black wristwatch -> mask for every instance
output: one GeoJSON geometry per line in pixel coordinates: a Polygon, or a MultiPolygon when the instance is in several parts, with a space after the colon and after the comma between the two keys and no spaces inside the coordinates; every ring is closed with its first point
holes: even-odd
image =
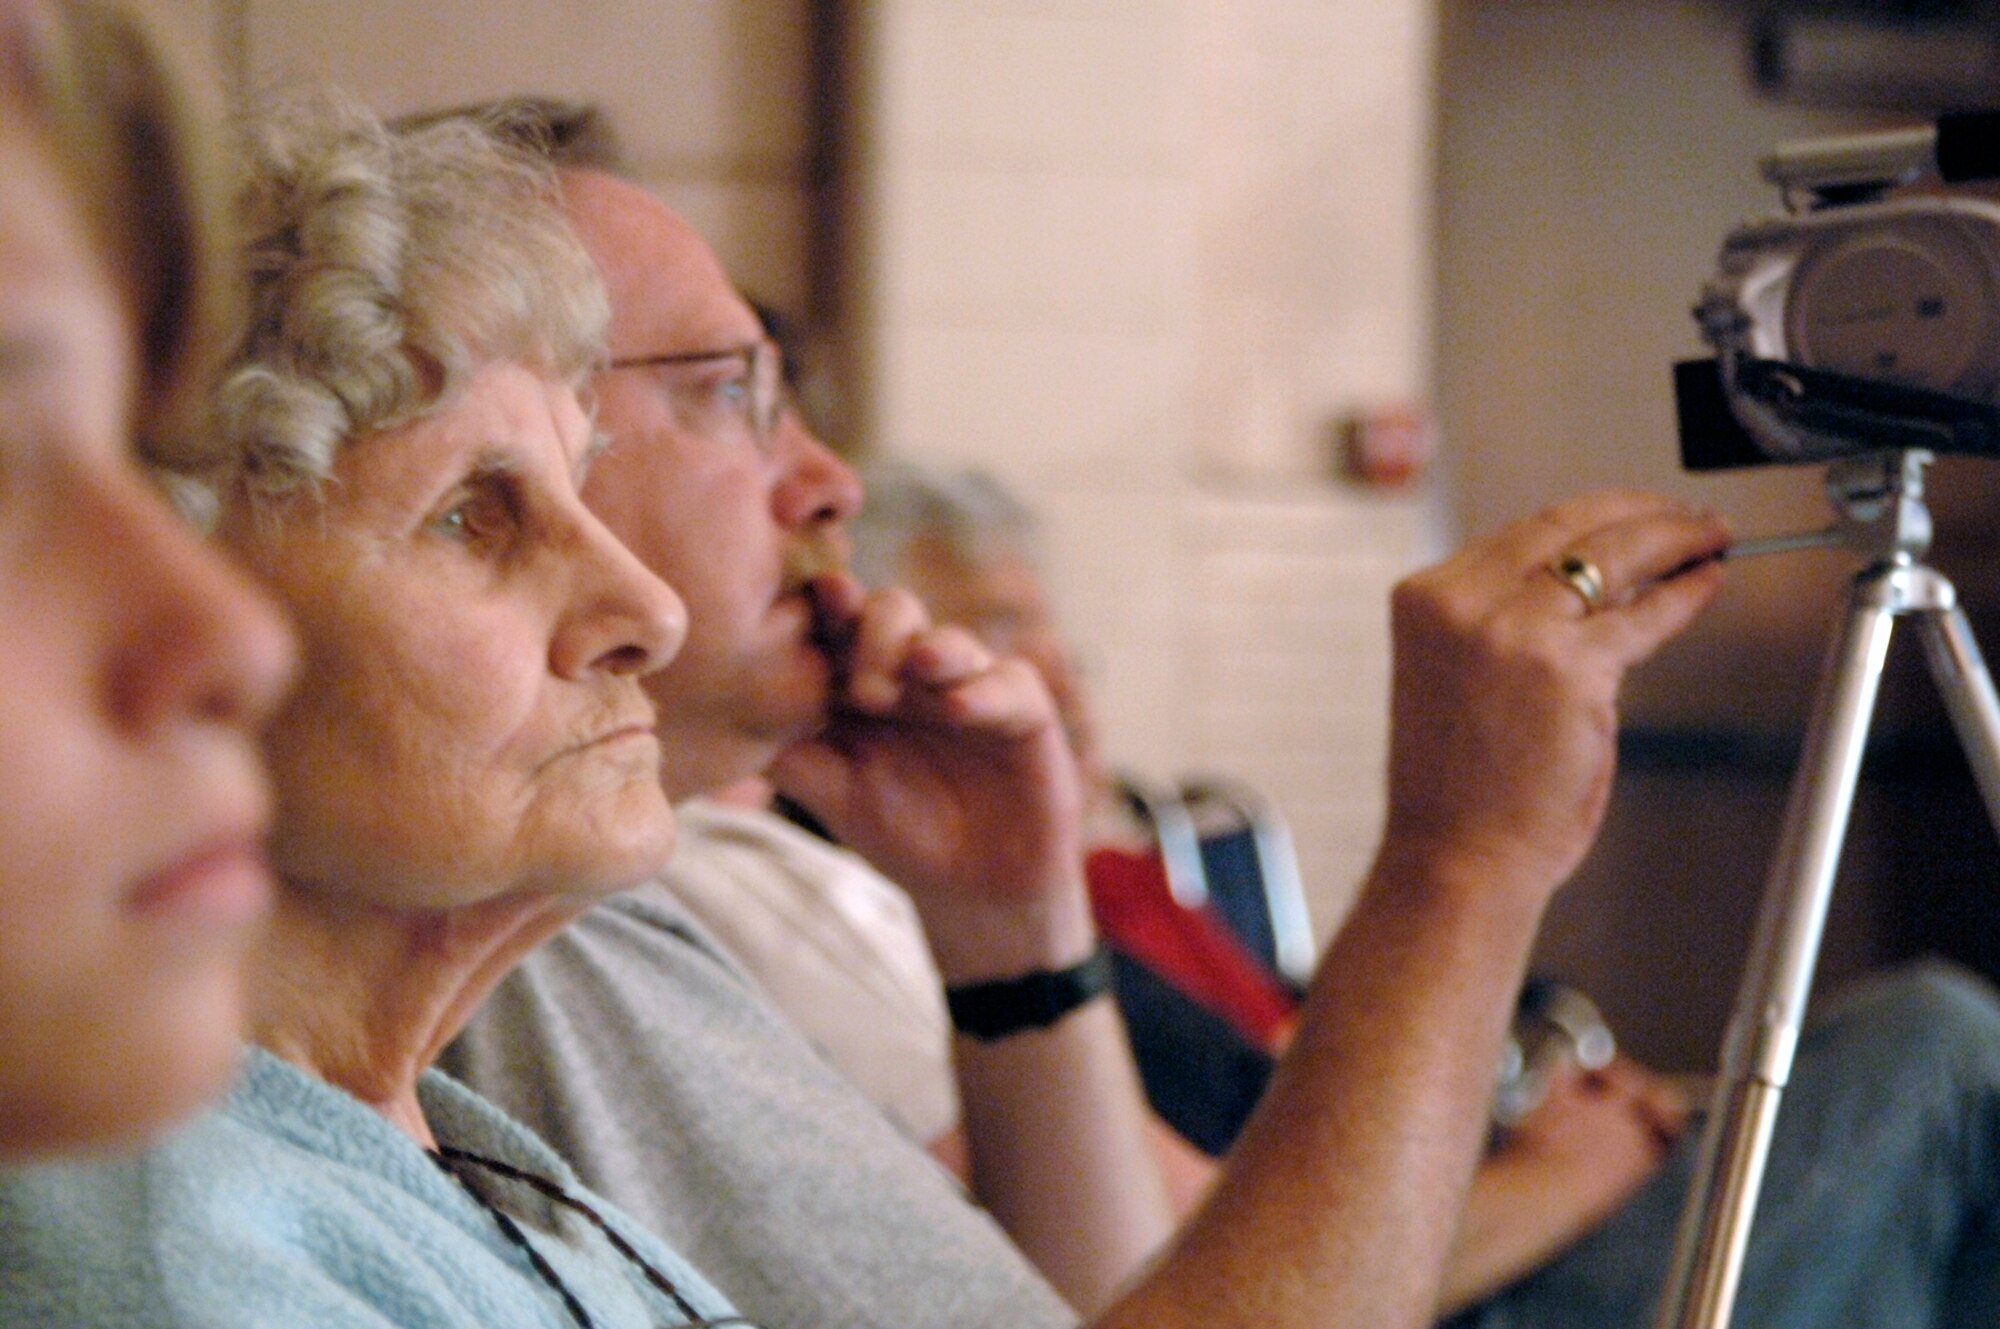
{"type": "Polygon", "coordinates": [[[946,988],[946,1002],[954,1027],[960,1032],[985,1041],[996,1041],[1022,1031],[1047,1028],[1081,1006],[1109,990],[1113,969],[1110,951],[1101,944],[1077,965],[1054,971],[1035,971],[1012,978],[946,988]]]}

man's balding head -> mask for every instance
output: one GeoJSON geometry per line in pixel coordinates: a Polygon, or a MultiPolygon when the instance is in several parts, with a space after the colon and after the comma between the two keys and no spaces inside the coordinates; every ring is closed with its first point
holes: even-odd
{"type": "Polygon", "coordinates": [[[611,342],[613,360],[755,342],[763,329],[750,305],[739,295],[713,250],[693,227],[652,194],[630,182],[600,170],[567,168],[561,172],[565,209],[606,283],[613,309],[611,342]]]}

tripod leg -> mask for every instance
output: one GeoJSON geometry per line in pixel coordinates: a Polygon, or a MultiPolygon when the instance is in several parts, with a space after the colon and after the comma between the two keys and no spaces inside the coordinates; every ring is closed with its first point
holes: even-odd
{"type": "Polygon", "coordinates": [[[1949,600],[1946,607],[1916,615],[1930,670],[1945,702],[1993,825],[2000,832],[2000,699],[1963,611],[1949,600]]]}
{"type": "Polygon", "coordinates": [[[1894,620],[1902,606],[1908,569],[1884,565],[1858,576],[1843,631],[1828,657],[1786,813],[1783,831],[1723,1053],[1721,1071],[1681,1220],[1669,1281],[1655,1322],[1659,1329],[1728,1329],[1770,1140],[1792,1063],[1894,620]]]}

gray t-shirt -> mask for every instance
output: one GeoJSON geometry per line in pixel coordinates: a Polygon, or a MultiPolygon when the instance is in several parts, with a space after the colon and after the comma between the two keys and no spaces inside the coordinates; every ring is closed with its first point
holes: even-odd
{"type": "Polygon", "coordinates": [[[747,986],[663,887],[653,882],[598,908],[536,951],[498,989],[440,1064],[543,1135],[589,1184],[672,1243],[750,1317],[771,1329],[1053,1329],[1076,1324],[1076,1316],[942,1168],[898,1130],[747,986]]]}

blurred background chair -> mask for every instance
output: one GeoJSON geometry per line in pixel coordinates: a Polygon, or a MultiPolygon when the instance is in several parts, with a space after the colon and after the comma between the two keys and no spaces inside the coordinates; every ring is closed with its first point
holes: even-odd
{"type": "Polygon", "coordinates": [[[1319,955],[1291,832],[1275,803],[1247,782],[1222,776],[1189,776],[1175,785],[1157,784],[1125,772],[1117,781],[1128,810],[1149,832],[1163,862],[1169,894],[1183,909],[1212,911],[1244,947],[1287,986],[1298,990],[1309,980],[1319,955]]]}
{"type": "Polygon", "coordinates": [[[1275,1053],[1289,1037],[1300,987],[1312,971],[1316,953],[1291,838],[1273,804],[1242,782],[1208,778],[1163,785],[1127,773],[1115,780],[1120,799],[1138,834],[1127,843],[1102,843],[1088,854],[1087,869],[1098,924],[1113,952],[1116,993],[1148,1097],[1157,1113],[1198,1148],[1220,1155],[1233,1141],[1268,1081],[1275,1053]]]}

